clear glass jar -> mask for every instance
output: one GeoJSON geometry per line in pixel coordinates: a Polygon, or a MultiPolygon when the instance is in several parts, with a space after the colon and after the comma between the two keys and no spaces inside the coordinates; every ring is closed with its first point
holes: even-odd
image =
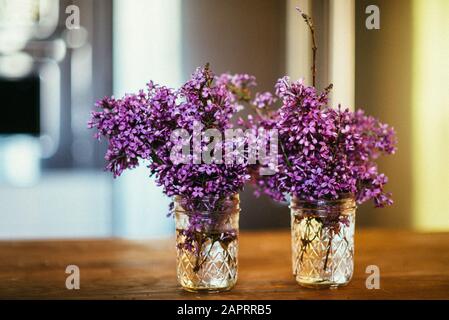
{"type": "Polygon", "coordinates": [[[236,284],[238,272],[238,246],[239,214],[240,210],[238,193],[225,198],[204,197],[198,200],[187,199],[177,196],[174,200],[174,210],[176,229],[177,259],[177,273],[178,281],[185,290],[193,292],[217,292],[230,290],[236,284]]]}
{"type": "Polygon", "coordinates": [[[291,201],[292,263],[294,276],[301,286],[315,288],[331,288],[346,285],[352,277],[354,265],[353,261],[354,255],[354,233],[356,204],[353,195],[344,195],[336,200],[326,200],[306,201],[293,197],[291,201]]]}

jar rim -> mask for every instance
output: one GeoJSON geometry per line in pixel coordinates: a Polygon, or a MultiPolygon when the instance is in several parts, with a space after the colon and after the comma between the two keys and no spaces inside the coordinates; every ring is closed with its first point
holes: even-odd
{"type": "Polygon", "coordinates": [[[302,199],[298,197],[294,196],[291,197],[291,208],[300,208],[300,207],[304,208],[315,209],[325,208],[348,209],[355,209],[357,206],[355,196],[353,193],[344,193],[339,195],[338,199],[330,199],[332,198],[326,199],[322,198],[318,199],[302,199]]]}
{"type": "Polygon", "coordinates": [[[177,195],[173,197],[174,207],[174,212],[182,213],[188,215],[200,215],[205,216],[229,214],[233,212],[240,211],[240,203],[239,194],[235,193],[227,196],[221,199],[218,197],[212,196],[208,196],[202,197],[197,199],[198,201],[197,205],[191,207],[187,197],[177,195]],[[222,200],[218,209],[213,202],[222,200]]]}
{"type": "MultiPolygon", "coordinates": [[[[221,199],[230,200],[232,200],[236,198],[238,199],[239,198],[239,194],[238,192],[227,195],[209,194],[207,194],[202,196],[198,198],[197,199],[201,202],[209,202],[213,200],[217,201],[221,199]]],[[[173,198],[174,201],[181,201],[184,199],[190,198],[188,196],[180,195],[174,195],[173,198]]]]}

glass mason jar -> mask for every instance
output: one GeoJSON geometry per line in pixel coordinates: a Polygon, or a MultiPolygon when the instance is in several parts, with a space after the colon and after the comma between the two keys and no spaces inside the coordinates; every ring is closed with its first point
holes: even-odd
{"type": "Polygon", "coordinates": [[[294,276],[301,286],[315,288],[331,288],[346,285],[352,277],[353,273],[355,212],[356,208],[355,198],[351,195],[344,195],[336,200],[325,200],[307,201],[292,197],[291,202],[292,262],[294,276]]]}
{"type": "Polygon", "coordinates": [[[239,214],[240,210],[238,193],[224,198],[204,197],[199,200],[195,200],[184,198],[178,196],[174,198],[174,210],[176,229],[177,259],[177,273],[178,281],[185,290],[193,292],[217,292],[230,290],[236,284],[238,271],[238,246],[239,214]]]}

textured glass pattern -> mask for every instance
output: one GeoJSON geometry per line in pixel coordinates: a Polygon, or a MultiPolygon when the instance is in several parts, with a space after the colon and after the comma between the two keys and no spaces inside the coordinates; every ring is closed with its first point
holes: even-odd
{"type": "Polygon", "coordinates": [[[175,199],[174,208],[176,226],[177,270],[178,281],[185,290],[196,292],[202,291],[211,292],[216,292],[229,290],[236,284],[238,271],[238,227],[240,206],[238,195],[234,195],[223,201],[218,202],[218,209],[216,203],[212,205],[204,198],[199,206],[202,210],[189,208],[188,211],[180,198],[175,199]]]}
{"type": "Polygon", "coordinates": [[[181,249],[178,252],[178,280],[183,287],[189,291],[221,291],[230,289],[235,285],[237,278],[237,270],[238,262],[237,258],[238,246],[238,240],[231,241],[227,246],[224,246],[217,241],[213,242],[209,238],[198,255],[187,250],[181,249]]]}
{"type": "Polygon", "coordinates": [[[318,204],[307,204],[292,199],[291,229],[292,233],[292,262],[293,272],[299,285],[309,287],[336,287],[347,284],[351,279],[353,272],[354,242],[355,206],[353,198],[334,201],[324,201],[318,204]]]}

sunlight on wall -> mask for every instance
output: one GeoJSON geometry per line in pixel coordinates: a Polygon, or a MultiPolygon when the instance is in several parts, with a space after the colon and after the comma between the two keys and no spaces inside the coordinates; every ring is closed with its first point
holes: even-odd
{"type": "Polygon", "coordinates": [[[331,105],[336,107],[339,103],[344,107],[354,108],[355,92],[355,31],[354,0],[330,0],[330,29],[329,57],[330,63],[329,78],[329,82],[334,85],[331,95],[331,105]]]}
{"type": "Polygon", "coordinates": [[[286,67],[287,73],[292,80],[304,79],[305,83],[309,85],[312,83],[312,78],[310,70],[312,64],[311,43],[310,33],[299,14],[294,7],[298,7],[305,12],[311,14],[311,5],[310,0],[288,0],[286,7],[286,35],[287,39],[286,44],[286,67]]]}
{"type": "Polygon", "coordinates": [[[310,0],[288,0],[286,7],[286,69],[292,80],[303,78],[308,85],[312,85],[312,75],[311,71],[312,61],[312,43],[310,32],[302,18],[294,8],[299,7],[303,11],[313,16],[316,30],[316,39],[318,47],[317,66],[317,86],[320,90],[331,83],[335,86],[330,95],[330,105],[337,107],[338,103],[345,107],[354,108],[355,91],[355,0],[331,0],[323,2],[314,2],[310,0]]]}
{"type": "MultiPolygon", "coordinates": [[[[114,34],[114,94],[118,96],[144,88],[146,83],[151,79],[157,83],[161,83],[173,87],[179,86],[181,81],[180,30],[181,4],[180,0],[153,1],[139,0],[128,1],[122,0],[114,0],[113,30],[114,34]]],[[[149,170],[143,165],[139,168],[125,173],[114,182],[114,234],[118,236],[131,237],[155,237],[169,234],[173,231],[172,220],[167,217],[169,199],[162,194],[161,188],[156,186],[154,180],[149,178],[149,170]]]]}
{"type": "Polygon", "coordinates": [[[415,228],[426,230],[449,230],[449,89],[449,1],[445,0],[420,1],[415,0],[413,4],[413,18],[415,22],[413,66],[414,70],[413,89],[413,142],[414,146],[413,167],[414,189],[413,199],[414,217],[413,221],[415,228]]]}

